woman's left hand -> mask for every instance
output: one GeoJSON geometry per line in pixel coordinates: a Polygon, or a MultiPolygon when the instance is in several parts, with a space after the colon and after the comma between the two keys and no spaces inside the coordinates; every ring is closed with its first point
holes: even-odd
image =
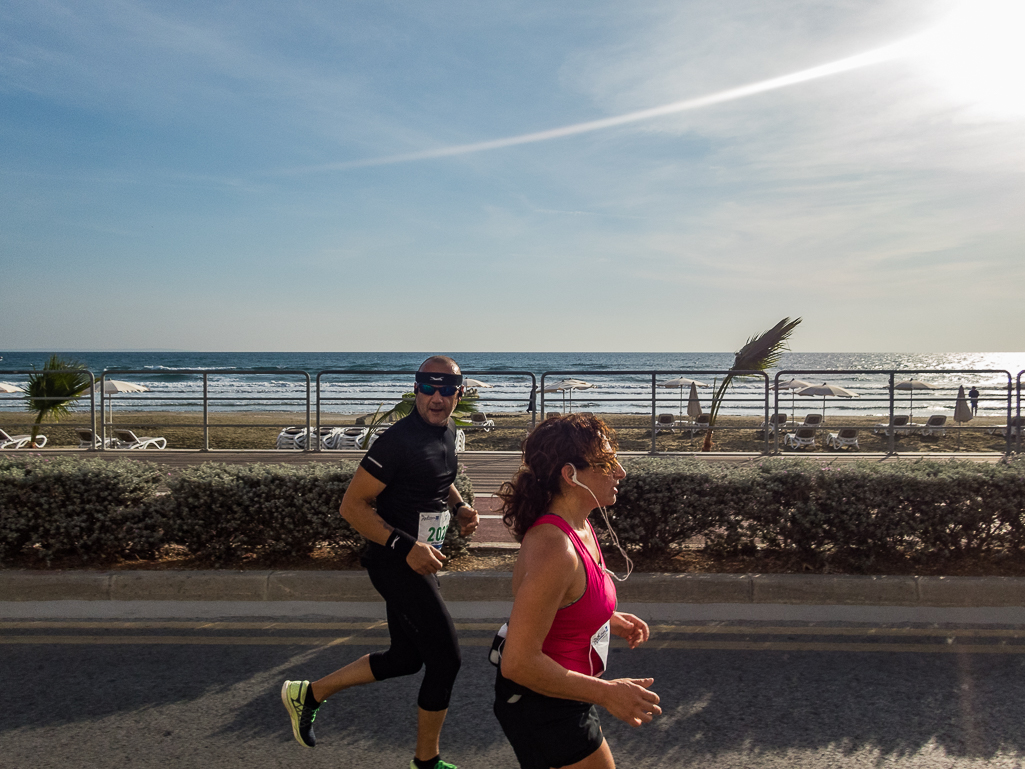
{"type": "Polygon", "coordinates": [[[644,621],[632,614],[621,612],[614,612],[610,621],[611,632],[619,637],[624,638],[632,650],[649,639],[649,627],[644,621]]]}

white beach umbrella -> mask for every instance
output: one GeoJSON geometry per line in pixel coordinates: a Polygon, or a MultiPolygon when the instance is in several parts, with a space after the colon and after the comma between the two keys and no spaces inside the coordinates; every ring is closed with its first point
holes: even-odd
{"type": "MultiPolygon", "coordinates": [[[[112,421],[112,403],[111,399],[114,394],[126,392],[149,392],[149,388],[141,385],[120,380],[110,379],[104,379],[102,394],[107,396],[108,417],[108,421],[112,421]]],[[[98,381],[94,387],[95,392],[99,392],[100,384],[98,381]]]]}
{"type": "MultiPolygon", "coordinates": [[[[959,388],[956,400],[953,418],[955,422],[960,424],[970,421],[973,417],[972,411],[968,403],[963,384],[959,388]]],[[[959,428],[958,433],[958,441],[957,448],[960,449],[960,443],[961,433],[959,428]]]]}
{"type": "Polygon", "coordinates": [[[682,418],[683,410],[683,389],[689,387],[693,390],[694,386],[703,387],[710,387],[705,383],[684,377],[678,377],[661,383],[657,386],[668,388],[675,388],[680,390],[680,413],[682,418]]]}
{"type": "Polygon", "coordinates": [[[566,404],[566,392],[570,392],[569,411],[572,412],[572,391],[577,390],[592,389],[595,385],[579,379],[567,379],[551,384],[547,384],[542,392],[549,393],[561,392],[563,395],[563,405],[564,411],[566,404]]]}
{"type": "Polygon", "coordinates": [[[0,393],[7,393],[24,392],[23,388],[16,385],[4,382],[0,382],[0,393]]]}
{"type": "Polygon", "coordinates": [[[786,390],[791,390],[791,416],[792,420],[796,420],[795,407],[795,391],[812,386],[811,383],[793,378],[786,382],[779,382],[776,386],[777,391],[786,390]]]}
{"type": "Polygon", "coordinates": [[[914,379],[910,379],[895,384],[893,389],[900,390],[910,391],[910,398],[909,421],[913,421],[913,395],[915,390],[931,390],[940,389],[940,386],[914,379]]]}
{"type": "Polygon", "coordinates": [[[825,397],[834,397],[851,398],[860,397],[858,394],[836,385],[832,385],[828,383],[824,383],[821,385],[814,385],[803,388],[796,391],[797,396],[806,396],[813,397],[822,396],[823,400],[823,421],[825,421],[825,397]]]}
{"type": "Polygon", "coordinates": [[[463,382],[464,386],[468,387],[483,388],[493,388],[493,385],[484,382],[476,379],[470,378],[464,378],[463,382]]]}

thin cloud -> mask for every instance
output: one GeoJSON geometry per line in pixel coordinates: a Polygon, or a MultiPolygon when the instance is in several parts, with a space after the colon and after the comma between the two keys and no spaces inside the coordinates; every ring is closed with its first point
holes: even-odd
{"type": "Polygon", "coordinates": [[[602,119],[572,124],[566,126],[476,143],[457,145],[410,153],[330,164],[303,170],[310,171],[345,170],[456,156],[563,138],[644,121],[732,101],[881,63],[908,56],[914,52],[927,33],[922,33],[866,52],[793,73],[694,98],[602,119]]]}

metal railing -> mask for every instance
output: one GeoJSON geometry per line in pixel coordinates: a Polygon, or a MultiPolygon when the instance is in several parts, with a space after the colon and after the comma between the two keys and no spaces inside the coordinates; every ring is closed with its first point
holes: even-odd
{"type": "MultiPolygon", "coordinates": [[[[1010,419],[1012,404],[1011,372],[1006,370],[988,369],[883,370],[875,369],[854,370],[850,369],[786,369],[778,372],[774,378],[774,413],[779,413],[780,386],[781,380],[799,375],[817,374],[850,376],[855,375],[871,375],[888,377],[888,384],[885,389],[888,414],[886,430],[889,455],[897,453],[895,440],[900,428],[893,427],[895,412],[895,399],[897,388],[896,376],[925,375],[1004,375],[1007,380],[1006,387],[1000,388],[1007,393],[1003,398],[989,397],[991,401],[998,400],[1005,403],[1007,419],[1006,438],[1006,453],[1010,454],[1012,450],[1010,419]]],[[[920,402],[933,403],[940,401],[937,397],[925,395],[919,397],[920,402]]],[[[779,453],[779,436],[777,431],[773,453],[779,453]]],[[[1020,411],[1020,379],[1024,371],[1018,374],[1019,386],[1017,402],[1020,411]]],[[[942,397],[942,402],[949,402],[949,395],[942,397]]],[[[948,388],[936,388],[925,392],[947,389],[948,388]]],[[[915,390],[910,388],[912,402],[915,390]]],[[[841,429],[849,425],[837,425],[841,429]]],[[[883,401],[882,397],[871,400],[883,401]]],[[[982,430],[987,428],[967,428],[982,430]]]]}
{"type": "MultiPolygon", "coordinates": [[[[639,376],[650,377],[650,394],[647,398],[650,402],[651,432],[651,446],[650,453],[657,454],[658,414],[658,404],[668,402],[668,396],[659,401],[658,378],[672,375],[719,376],[750,377],[761,378],[763,386],[763,395],[760,399],[735,395],[729,401],[732,405],[748,403],[760,405],[763,412],[764,420],[768,422],[768,375],[763,371],[754,370],[732,371],[725,369],[695,369],[691,370],[674,369],[670,370],[600,370],[578,371],[548,371],[541,375],[541,407],[542,415],[546,414],[545,395],[550,389],[544,386],[548,377],[585,376],[591,377],[602,376],[612,376],[616,377],[639,376]]],[[[602,397],[600,390],[596,393],[592,388],[580,389],[588,398],[600,403],[638,402],[639,398],[635,395],[627,397],[602,397]]],[[[710,425],[709,427],[694,427],[695,430],[728,430],[751,429],[742,427],[710,425]]],[[[572,405],[572,393],[576,388],[568,387],[561,390],[564,394],[570,391],[570,402],[572,405]]],[[[768,432],[766,431],[765,439],[766,451],[768,453],[768,432]]],[[[684,425],[682,429],[691,429],[684,425]]]]}
{"type": "MultiPolygon", "coordinates": [[[[849,385],[860,391],[859,405],[879,403],[879,412],[888,414],[887,425],[875,426],[886,434],[886,452],[897,454],[896,439],[902,432],[892,427],[897,409],[898,379],[922,376],[996,377],[997,381],[983,384],[979,402],[997,407],[1005,416],[1004,426],[957,426],[958,434],[1003,430],[1005,454],[1022,451],[1022,389],[1025,370],[1015,374],[1001,369],[927,370],[870,369],[785,369],[774,374],[773,381],[762,371],[732,372],[725,369],[616,370],[545,371],[538,379],[532,372],[504,370],[481,372],[476,376],[487,378],[524,378],[523,390],[504,388],[498,392],[478,391],[480,405],[496,404],[500,411],[510,403],[524,404],[531,415],[529,430],[535,428],[539,411],[543,418],[550,410],[554,394],[546,391],[554,377],[608,380],[613,377],[627,380],[620,389],[599,383],[598,388],[565,392],[568,402],[583,395],[588,403],[613,405],[617,410],[625,403],[635,403],[650,414],[651,432],[650,453],[658,454],[659,409],[672,410],[667,404],[677,402],[677,397],[658,382],[666,376],[722,377],[731,374],[760,379],[758,386],[727,390],[723,400],[725,408],[761,414],[765,454],[780,452],[780,432],[767,430],[771,412],[777,415],[788,394],[778,386],[792,377],[820,379],[870,376],[881,380],[869,385],[849,385]]],[[[334,404],[398,402],[402,394],[391,393],[380,399],[364,391],[340,396],[331,391],[330,377],[345,376],[357,388],[373,377],[415,376],[412,370],[379,370],[331,369],[312,374],[303,370],[241,371],[234,369],[176,369],[172,375],[201,378],[201,392],[161,392],[132,393],[132,402],[191,408],[202,411],[202,451],[211,451],[211,430],[254,426],[252,422],[218,420],[222,405],[246,407],[254,403],[292,404],[305,412],[305,434],[319,436],[327,410],[334,404]],[[236,378],[296,377],[296,391],[285,394],[246,394],[216,395],[210,393],[210,378],[220,376],[236,378]]],[[[104,418],[103,399],[95,397],[108,380],[125,376],[160,377],[151,369],[103,371],[98,377],[88,370],[68,369],[51,373],[81,373],[89,376],[88,398],[81,396],[82,407],[88,404],[88,422],[81,420],[66,423],[73,428],[88,426],[95,436],[94,450],[106,450],[113,419],[104,418]]],[[[927,408],[938,403],[950,405],[952,385],[933,391],[911,391],[908,402],[927,408]]],[[[0,369],[0,379],[44,374],[40,369],[0,369]]],[[[25,393],[0,395],[0,407],[11,401],[25,401],[25,393]]],[[[750,430],[752,425],[716,425],[715,431],[750,430]]],[[[842,419],[832,418],[829,428],[858,427],[864,430],[864,425],[844,425],[842,419]]],[[[306,440],[304,451],[321,451],[320,440],[306,440]]],[[[518,427],[497,426],[492,429],[523,429],[521,421],[518,427]]],[[[791,393],[791,416],[797,397],[791,393]]],[[[682,411],[684,395],[681,389],[679,399],[682,411]]],[[[396,390],[394,379],[388,385],[396,390]]]]}
{"type": "MultiPolygon", "coordinates": [[[[409,392],[412,392],[412,384],[416,372],[409,370],[382,370],[332,369],[318,372],[315,378],[316,410],[316,435],[320,436],[323,424],[322,415],[322,405],[340,403],[349,405],[378,403],[378,411],[389,403],[398,404],[402,399],[375,399],[362,395],[341,396],[325,394],[326,384],[323,378],[333,376],[361,377],[376,376],[408,376],[411,384],[409,392]]],[[[537,388],[536,377],[532,372],[515,370],[497,370],[484,372],[463,372],[464,378],[475,378],[479,376],[494,377],[529,377],[530,387],[527,395],[516,394],[502,395],[489,393],[482,397],[478,388],[475,404],[527,402],[527,411],[532,411],[531,430],[536,423],[536,415],[531,408],[537,388]]],[[[513,427],[491,426],[489,430],[504,430],[518,429],[513,427]]],[[[312,450],[322,451],[321,442],[317,440],[312,450]]]]}

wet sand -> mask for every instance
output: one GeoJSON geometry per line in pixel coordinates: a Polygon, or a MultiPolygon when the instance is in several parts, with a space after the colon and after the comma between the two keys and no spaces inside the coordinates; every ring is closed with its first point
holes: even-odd
{"type": "MultiPolygon", "coordinates": [[[[290,426],[306,426],[306,413],[272,412],[236,412],[210,414],[209,443],[210,449],[253,450],[274,450],[280,429],[290,426]]],[[[945,436],[933,438],[907,434],[895,440],[898,452],[948,453],[953,452],[1004,452],[1007,443],[1001,435],[988,435],[984,428],[1006,424],[1003,417],[983,415],[959,428],[948,418],[945,436]]],[[[161,436],[167,439],[168,449],[201,449],[203,445],[202,412],[135,412],[114,410],[113,421],[114,427],[131,429],[139,436],[161,436]]],[[[488,432],[470,427],[466,431],[466,449],[476,451],[517,451],[531,426],[530,414],[490,415],[496,427],[488,432]]],[[[747,417],[723,416],[713,434],[713,451],[762,453],[767,448],[758,420],[747,417]]],[[[779,447],[787,453],[825,452],[827,435],[844,427],[857,428],[861,453],[887,452],[887,436],[872,434],[872,428],[881,420],[876,417],[830,417],[827,411],[827,422],[817,432],[815,449],[792,450],[779,447]]],[[[646,452],[652,450],[651,415],[605,415],[606,421],[616,430],[621,450],[646,452]]],[[[705,433],[678,429],[673,432],[658,432],[654,447],[660,452],[700,452],[705,433]]],[[[48,437],[47,448],[77,447],[78,440],[73,427],[87,425],[87,417],[77,415],[60,424],[46,423],[40,431],[48,437]]],[[[9,433],[30,433],[32,419],[28,415],[8,413],[2,426],[9,433]]],[[[354,425],[356,415],[321,414],[321,426],[338,427],[354,425]]],[[[914,422],[923,423],[926,418],[916,416],[914,422]]],[[[775,448],[770,437],[769,450],[775,448]]]]}

